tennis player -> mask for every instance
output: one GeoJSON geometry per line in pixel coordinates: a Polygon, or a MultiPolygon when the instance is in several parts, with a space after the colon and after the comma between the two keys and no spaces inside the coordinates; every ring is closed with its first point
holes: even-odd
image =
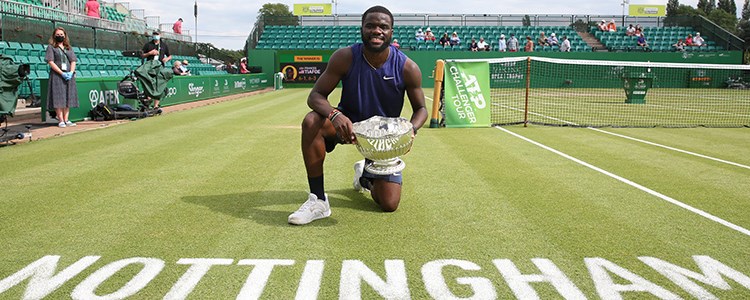
{"type": "MultiPolygon", "coordinates": [[[[399,117],[404,105],[404,94],[408,95],[413,112],[410,121],[414,127],[414,136],[427,118],[424,96],[421,86],[421,72],[417,64],[391,44],[393,33],[393,16],[389,10],[381,6],[373,6],[362,14],[361,43],[337,50],[332,55],[325,70],[317,80],[306,102],[312,110],[305,117],[302,123],[302,140],[301,145],[310,191],[308,198],[302,206],[288,217],[289,224],[302,225],[331,215],[330,205],[324,189],[323,163],[327,152],[333,151],[336,145],[356,143],[352,123],[368,119],[373,116],[399,117]],[[340,103],[334,108],[327,98],[340,81],[343,87],[340,103]]],[[[400,203],[402,178],[400,173],[385,175],[375,175],[363,170],[366,161],[355,162],[354,190],[362,191],[369,190],[374,200],[384,212],[394,212],[400,203]]]]}

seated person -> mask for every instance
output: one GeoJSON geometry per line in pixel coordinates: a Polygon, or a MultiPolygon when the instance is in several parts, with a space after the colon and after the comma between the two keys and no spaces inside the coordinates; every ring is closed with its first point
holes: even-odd
{"type": "Polygon", "coordinates": [[[675,49],[677,51],[685,51],[685,47],[686,45],[682,38],[680,38],[677,43],[676,43],[672,45],[675,49]]]}
{"type": "Polygon", "coordinates": [[[560,51],[563,52],[570,52],[571,48],[571,44],[566,35],[563,36],[563,41],[559,48],[560,51]]]}
{"type": "Polygon", "coordinates": [[[425,35],[420,27],[415,34],[415,37],[417,41],[424,41],[425,39],[425,35]]]}
{"type": "Polygon", "coordinates": [[[637,41],[637,45],[643,49],[643,50],[647,50],[648,49],[648,45],[645,39],[645,34],[642,34],[638,37],[637,41]]]}
{"type": "Polygon", "coordinates": [[[182,76],[187,75],[187,73],[183,72],[181,68],[182,63],[179,61],[175,61],[173,66],[172,70],[175,75],[182,76]]]}
{"type": "Polygon", "coordinates": [[[551,33],[550,37],[548,39],[548,44],[551,46],[557,46],[559,44],[559,40],[557,38],[555,33],[551,33]]]}
{"type": "Polygon", "coordinates": [[[460,39],[457,34],[456,32],[453,32],[450,39],[450,45],[452,46],[456,46],[460,44],[460,39]]]}
{"type": "Polygon", "coordinates": [[[537,44],[540,46],[547,46],[549,45],[547,37],[546,37],[544,32],[540,32],[540,35],[538,39],[537,40],[537,44]]]}
{"type": "Polygon", "coordinates": [[[686,47],[687,46],[694,46],[694,42],[692,34],[688,34],[688,35],[685,40],[686,47]]]}
{"type": "Polygon", "coordinates": [[[477,44],[478,51],[490,51],[490,47],[488,43],[486,43],[484,38],[480,36],[480,40],[477,44]]]}
{"type": "Polygon", "coordinates": [[[694,38],[693,37],[693,42],[694,46],[700,47],[702,46],[706,46],[704,39],[700,36],[700,32],[696,32],[696,34],[694,38]]]}
{"type": "Polygon", "coordinates": [[[190,70],[186,68],[189,64],[190,63],[186,60],[184,60],[183,59],[182,64],[180,67],[181,70],[188,75],[190,75],[190,70]]]}
{"type": "Polygon", "coordinates": [[[425,41],[435,41],[436,39],[436,38],[432,32],[429,26],[426,30],[425,37],[425,41]]]}
{"type": "Polygon", "coordinates": [[[633,25],[634,24],[629,24],[629,26],[626,30],[626,36],[634,36],[635,34],[636,29],[635,28],[633,25]]]}
{"type": "Polygon", "coordinates": [[[611,32],[615,32],[617,31],[616,24],[614,19],[612,19],[607,25],[607,31],[611,32]]]}
{"type": "Polygon", "coordinates": [[[450,39],[447,32],[446,33],[445,32],[441,38],[440,37],[439,44],[445,47],[450,45],[450,39]]]}
{"type": "Polygon", "coordinates": [[[469,46],[469,50],[474,52],[478,51],[478,45],[475,39],[473,37],[469,46]]]}
{"type": "Polygon", "coordinates": [[[248,58],[244,57],[240,59],[240,64],[239,73],[241,74],[245,74],[249,73],[248,67],[247,64],[247,59],[248,58]]]}
{"type": "Polygon", "coordinates": [[[608,29],[607,24],[605,20],[601,20],[601,21],[597,26],[600,32],[601,31],[608,31],[608,29]]]}
{"type": "Polygon", "coordinates": [[[398,49],[400,49],[400,46],[397,39],[393,39],[393,41],[391,45],[397,48],[398,49]]]}
{"type": "Polygon", "coordinates": [[[524,47],[524,51],[529,52],[533,52],[534,50],[534,43],[532,40],[531,36],[526,36],[526,42],[524,47]]]}

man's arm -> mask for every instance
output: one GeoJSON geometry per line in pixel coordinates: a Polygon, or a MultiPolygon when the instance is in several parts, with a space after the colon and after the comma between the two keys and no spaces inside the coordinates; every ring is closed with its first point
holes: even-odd
{"type": "Polygon", "coordinates": [[[172,58],[171,54],[169,50],[169,47],[165,44],[163,44],[165,57],[163,58],[162,62],[165,64],[171,60],[172,58]]]}
{"type": "MultiPolygon", "coordinates": [[[[347,73],[352,61],[352,53],[350,48],[342,48],[333,53],[329,61],[325,70],[318,79],[315,84],[308,97],[307,103],[310,108],[324,118],[328,118],[333,116],[334,110],[328,98],[330,94],[336,87],[340,81],[347,73]]],[[[345,142],[351,143],[356,140],[353,133],[351,120],[346,116],[340,113],[331,121],[339,136],[345,139],[345,142]]]]}
{"type": "Polygon", "coordinates": [[[421,86],[422,84],[422,74],[417,64],[410,59],[408,59],[404,67],[404,76],[406,87],[406,92],[412,107],[413,112],[410,121],[413,125],[415,129],[420,129],[427,119],[427,111],[425,105],[425,97],[421,86]]]}

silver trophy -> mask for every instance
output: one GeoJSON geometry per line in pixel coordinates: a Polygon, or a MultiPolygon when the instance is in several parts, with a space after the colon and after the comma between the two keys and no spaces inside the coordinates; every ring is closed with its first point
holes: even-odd
{"type": "Polygon", "coordinates": [[[412,133],[413,125],[407,120],[403,118],[391,118],[378,116],[374,116],[366,120],[354,123],[353,126],[353,131],[357,139],[357,148],[362,155],[366,158],[374,162],[366,166],[365,169],[372,174],[385,175],[396,173],[401,171],[405,168],[405,164],[399,157],[409,152],[413,144],[412,133]]]}

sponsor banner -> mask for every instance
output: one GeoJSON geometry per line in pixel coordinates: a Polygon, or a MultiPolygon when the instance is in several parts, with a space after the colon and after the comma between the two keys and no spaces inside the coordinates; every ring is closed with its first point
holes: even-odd
{"type": "Polygon", "coordinates": [[[445,109],[446,127],[486,127],[490,126],[490,97],[489,64],[486,62],[447,62],[445,65],[445,109]]]}
{"type": "Polygon", "coordinates": [[[332,15],[332,5],[329,3],[308,3],[304,4],[293,4],[294,10],[294,16],[325,16],[332,15]]]}
{"type": "Polygon", "coordinates": [[[639,17],[637,16],[648,17],[662,17],[666,16],[666,5],[637,4],[629,4],[629,16],[634,16],[639,17]]]}
{"type": "MultiPolygon", "coordinates": [[[[166,95],[162,98],[160,105],[166,106],[228,95],[262,89],[269,86],[268,80],[264,78],[266,74],[245,74],[214,76],[177,76],[168,82],[166,95]]],[[[137,109],[139,103],[134,99],[126,99],[120,95],[117,89],[117,85],[121,77],[107,77],[105,78],[89,78],[77,79],[77,85],[79,100],[79,108],[71,108],[70,117],[71,121],[79,121],[89,117],[89,111],[100,102],[114,107],[120,104],[127,104],[137,109]]],[[[46,99],[48,84],[46,79],[41,79],[42,110],[42,121],[46,123],[46,99]]]]}
{"type": "Polygon", "coordinates": [[[294,58],[294,62],[323,62],[323,56],[321,55],[295,55],[294,58]]]}
{"type": "Polygon", "coordinates": [[[284,83],[314,83],[323,72],[328,64],[324,63],[282,63],[280,66],[281,73],[285,74],[284,75],[284,83]]]}

